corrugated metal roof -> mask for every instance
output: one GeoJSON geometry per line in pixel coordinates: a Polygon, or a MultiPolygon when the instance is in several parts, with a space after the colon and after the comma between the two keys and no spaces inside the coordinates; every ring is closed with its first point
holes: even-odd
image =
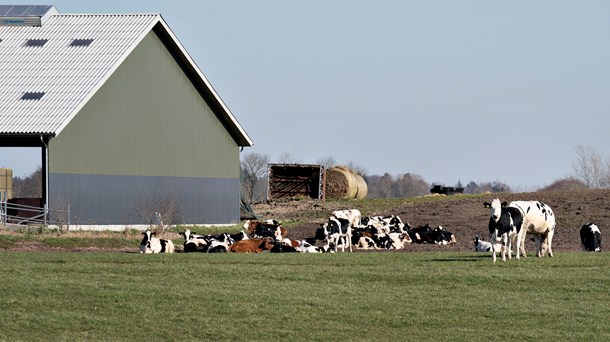
{"type": "Polygon", "coordinates": [[[241,146],[251,146],[252,142],[246,133],[200,71],[159,14],[59,14],[51,16],[41,27],[0,27],[0,134],[42,134],[57,135],[89,100],[144,37],[156,26],[161,27],[188,64],[187,69],[192,70],[197,75],[223,111],[221,115],[241,146]],[[93,40],[89,46],[75,46],[71,44],[76,39],[93,40]],[[49,40],[42,46],[27,46],[27,40],[49,40]],[[26,93],[45,93],[40,99],[22,99],[26,93]]]}

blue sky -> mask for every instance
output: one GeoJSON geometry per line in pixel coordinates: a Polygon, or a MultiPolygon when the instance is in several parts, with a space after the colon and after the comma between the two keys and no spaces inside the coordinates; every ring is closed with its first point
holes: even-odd
{"type": "MultiPolygon", "coordinates": [[[[243,153],[255,152],[269,155],[273,162],[286,152],[297,162],[314,163],[320,158],[332,157],[339,163],[352,162],[365,168],[369,174],[420,174],[426,181],[452,185],[456,183],[500,181],[520,190],[530,190],[571,174],[577,145],[591,146],[603,157],[610,156],[610,66],[610,1],[514,0],[510,1],[404,0],[359,0],[157,1],[92,2],[59,0],[52,2],[14,1],[10,4],[53,4],[61,13],[160,13],[254,141],[243,153]]],[[[0,166],[13,167],[16,176],[26,175],[39,164],[39,149],[19,150],[0,148],[0,166]]]]}

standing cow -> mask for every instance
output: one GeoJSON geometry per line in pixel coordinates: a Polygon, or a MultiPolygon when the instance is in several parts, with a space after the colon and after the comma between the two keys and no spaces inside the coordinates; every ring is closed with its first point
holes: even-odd
{"type": "MultiPolygon", "coordinates": [[[[522,229],[524,215],[520,208],[508,206],[506,202],[500,203],[499,199],[494,199],[491,203],[485,202],[483,206],[490,209],[489,231],[491,243],[492,259],[494,263],[496,260],[496,254],[497,248],[496,244],[499,238],[501,240],[502,244],[501,250],[502,260],[506,262],[506,255],[508,251],[508,259],[511,259],[512,247],[513,241],[518,239],[519,234],[522,229]]],[[[519,249],[519,245],[517,241],[517,250],[519,249]]],[[[519,255],[517,251],[517,259],[519,255]]]]}
{"type": "Polygon", "coordinates": [[[556,224],[555,216],[550,206],[540,201],[513,201],[507,206],[519,208],[523,213],[523,224],[517,239],[516,258],[519,259],[521,251],[526,258],[525,249],[521,247],[525,245],[526,234],[534,234],[536,243],[536,256],[541,257],[547,252],[550,257],[553,257],[552,248],[552,241],[556,224]]]}

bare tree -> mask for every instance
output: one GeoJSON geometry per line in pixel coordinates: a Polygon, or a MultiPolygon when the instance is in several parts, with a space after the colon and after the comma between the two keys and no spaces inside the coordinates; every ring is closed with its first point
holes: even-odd
{"type": "Polygon", "coordinates": [[[303,163],[294,157],[288,152],[284,152],[282,153],[281,153],[278,159],[278,163],[287,164],[298,164],[303,163]]]}
{"type": "Polygon", "coordinates": [[[349,169],[363,177],[366,177],[368,172],[365,168],[359,165],[352,161],[349,161],[346,165],[349,169]]]}
{"type": "Polygon", "coordinates": [[[269,156],[264,154],[253,152],[254,153],[245,154],[242,158],[241,162],[242,178],[242,188],[244,192],[245,198],[249,199],[250,203],[253,203],[256,198],[257,200],[256,191],[257,187],[267,175],[267,170],[269,162],[269,156]]]}
{"type": "Polygon", "coordinates": [[[585,147],[581,145],[576,146],[577,159],[572,166],[577,178],[581,180],[590,188],[604,188],[608,186],[608,165],[604,168],[601,157],[599,155],[591,146],[585,147]]]}
{"type": "Polygon", "coordinates": [[[174,225],[180,224],[183,216],[182,207],[178,195],[174,192],[165,193],[160,191],[155,193],[149,193],[135,200],[134,205],[132,209],[136,215],[143,219],[153,229],[164,232],[168,228],[174,225]]]}
{"type": "Polygon", "coordinates": [[[336,160],[332,157],[321,157],[316,160],[316,164],[323,166],[326,169],[330,168],[336,165],[337,165],[336,160]]]}

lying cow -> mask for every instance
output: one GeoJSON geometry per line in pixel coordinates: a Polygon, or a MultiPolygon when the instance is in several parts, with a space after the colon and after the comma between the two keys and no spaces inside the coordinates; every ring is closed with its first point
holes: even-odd
{"type": "Polygon", "coordinates": [[[154,253],[174,253],[174,245],[172,241],[168,239],[161,239],[154,237],[156,233],[150,230],[146,230],[145,232],[142,232],[143,238],[140,244],[140,253],[147,253],[145,254],[154,253]]]}
{"type": "Polygon", "coordinates": [[[426,243],[431,244],[438,244],[445,245],[449,243],[456,243],[455,235],[451,232],[446,230],[441,226],[433,228],[428,224],[415,228],[411,228],[407,222],[405,225],[405,232],[408,234],[412,241],[418,244],[426,243]]]}
{"type": "Polygon", "coordinates": [[[246,231],[254,238],[274,237],[276,233],[276,229],[279,227],[282,236],[285,237],[287,233],[286,229],[282,227],[280,223],[274,220],[269,220],[265,222],[256,220],[247,220],[243,226],[246,231]]]}
{"type": "Polygon", "coordinates": [[[493,245],[493,244],[487,241],[485,241],[477,235],[474,240],[474,250],[477,252],[489,252],[494,251],[498,253],[502,251],[501,250],[502,246],[498,244],[493,245]]]}
{"type": "Polygon", "coordinates": [[[257,239],[242,240],[237,242],[229,247],[229,252],[244,253],[260,253],[266,250],[270,250],[274,247],[274,243],[273,239],[269,238],[255,238],[257,239]]]}
{"type": "Polygon", "coordinates": [[[601,232],[598,226],[592,223],[587,223],[581,227],[580,231],[581,245],[583,251],[588,251],[601,252],[601,232]]]}

